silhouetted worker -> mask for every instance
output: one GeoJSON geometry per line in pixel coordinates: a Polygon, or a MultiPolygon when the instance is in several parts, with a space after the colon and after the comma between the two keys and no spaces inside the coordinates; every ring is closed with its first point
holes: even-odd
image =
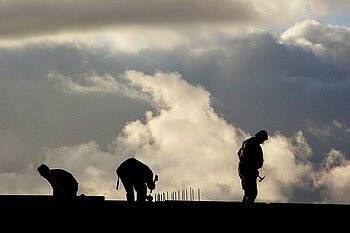
{"type": "Polygon", "coordinates": [[[77,181],[71,173],[65,170],[59,168],[55,169],[51,169],[45,164],[41,164],[37,169],[37,170],[41,176],[45,178],[50,184],[53,190],[53,197],[60,199],[67,199],[75,197],[77,195],[78,187],[78,183],[77,181]]]}
{"type": "Polygon", "coordinates": [[[264,161],[262,148],[261,148],[260,144],[264,143],[268,138],[268,133],[264,130],[259,130],[254,136],[244,140],[240,149],[237,153],[239,157],[238,172],[241,182],[242,189],[244,190],[244,194],[242,202],[251,204],[254,203],[258,194],[257,179],[258,177],[261,182],[265,177],[260,177],[258,168],[259,170],[263,165],[264,161]]]}
{"type": "Polygon", "coordinates": [[[158,177],[156,174],[154,181],[153,178],[153,173],[151,169],[147,165],[140,161],[134,158],[128,158],[120,164],[116,170],[116,173],[118,177],[116,190],[118,190],[119,183],[119,179],[120,179],[125,189],[126,193],[126,198],[128,202],[135,202],[135,197],[134,192],[135,190],[137,195],[136,197],[136,201],[141,202],[148,200],[152,200],[151,196],[147,196],[147,187],[152,192],[155,188],[155,183],[158,177]]]}

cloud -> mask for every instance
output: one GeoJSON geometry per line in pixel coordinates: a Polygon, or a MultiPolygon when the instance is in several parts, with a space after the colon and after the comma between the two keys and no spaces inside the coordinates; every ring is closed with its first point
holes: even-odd
{"type": "Polygon", "coordinates": [[[26,169],[20,172],[10,171],[12,172],[2,172],[0,175],[0,180],[2,184],[0,188],[0,193],[4,195],[10,195],[14,194],[14,195],[18,194],[23,195],[37,193],[45,193],[45,192],[49,193],[52,191],[45,186],[40,185],[42,179],[38,175],[36,169],[33,164],[29,164],[26,169]]]}
{"type": "MultiPolygon", "coordinates": [[[[155,113],[147,112],[147,120],[144,124],[138,121],[127,125],[118,139],[114,147],[117,152],[119,148],[127,148],[137,157],[149,164],[159,176],[159,187],[158,192],[169,192],[191,188],[201,188],[203,199],[219,199],[225,191],[227,196],[232,196],[233,189],[232,178],[235,174],[235,159],[232,155],[232,148],[238,145],[234,138],[241,135],[241,131],[233,128],[223,119],[216,115],[210,105],[210,94],[200,86],[192,86],[182,79],[180,75],[175,73],[171,74],[158,72],[151,76],[135,71],[130,71],[125,74],[135,86],[140,86],[142,91],[149,93],[152,97],[153,105],[157,108],[155,113]]],[[[129,154],[124,152],[118,153],[129,154]]]]}
{"type": "Polygon", "coordinates": [[[326,203],[348,203],[350,200],[348,193],[349,193],[349,186],[350,182],[349,175],[349,171],[350,161],[346,158],[342,152],[335,150],[331,150],[328,154],[324,159],[322,166],[318,171],[318,173],[315,177],[315,183],[321,191],[322,201],[326,203]]]}
{"type": "Polygon", "coordinates": [[[332,138],[336,138],[336,135],[342,135],[342,137],[349,137],[350,135],[350,129],[346,127],[347,126],[335,120],[334,120],[329,124],[321,126],[323,127],[309,126],[309,132],[310,132],[319,138],[323,140],[328,140],[332,138]]]}
{"type": "Polygon", "coordinates": [[[267,2],[263,0],[251,0],[247,1],[237,0],[222,0],[213,2],[209,0],[170,0],[166,1],[158,0],[121,0],[117,1],[109,0],[102,0],[98,2],[90,0],[67,1],[63,0],[59,2],[50,0],[50,1],[33,0],[29,2],[24,0],[4,1],[0,10],[0,39],[16,39],[28,37],[34,38],[38,35],[45,36],[64,33],[80,33],[90,31],[97,31],[128,26],[164,28],[203,24],[217,24],[255,26],[283,27],[306,18],[314,18],[319,19],[328,15],[336,14],[340,11],[345,11],[345,15],[350,10],[347,0],[327,1],[304,0],[292,1],[281,0],[277,2],[267,2]]]}
{"type": "Polygon", "coordinates": [[[103,77],[95,76],[84,77],[84,81],[88,82],[88,84],[84,86],[80,85],[79,83],[75,83],[70,77],[65,77],[61,75],[54,71],[52,71],[48,74],[48,78],[52,80],[56,80],[59,81],[62,86],[62,90],[65,90],[78,93],[114,93],[118,92],[118,85],[114,78],[113,78],[109,75],[101,76],[103,77]]]}
{"type": "Polygon", "coordinates": [[[314,20],[305,20],[294,25],[284,32],[281,36],[282,40],[286,42],[299,45],[314,52],[317,56],[321,57],[325,57],[329,56],[337,66],[339,66],[343,69],[349,70],[348,63],[347,61],[350,59],[349,50],[350,52],[350,29],[346,27],[342,27],[334,25],[327,25],[325,26],[314,20]]]}
{"type": "MultiPolygon", "coordinates": [[[[349,72],[344,54],[348,53],[347,38],[347,28],[324,25],[314,21],[304,21],[286,30],[287,38],[265,31],[240,34],[216,28],[210,30],[184,31],[168,34],[163,44],[174,35],[179,36],[167,46],[157,46],[156,41],[162,30],[148,31],[149,35],[137,39],[137,34],[127,33],[123,37],[134,50],[119,50],[121,40],[115,40],[106,34],[92,42],[90,36],[85,44],[81,37],[35,42],[17,47],[2,47],[0,69],[0,104],[2,113],[0,119],[1,168],[4,193],[49,193],[47,183],[38,177],[35,167],[42,161],[48,161],[54,167],[64,166],[71,170],[81,181],[81,192],[92,195],[104,194],[109,198],[124,198],[124,192],[116,192],[114,170],[118,163],[130,155],[135,155],[150,164],[161,177],[157,191],[163,192],[200,186],[204,199],[240,200],[242,194],[236,170],[235,152],[243,139],[263,127],[271,133],[271,140],[264,145],[267,161],[261,173],[266,175],[266,180],[260,184],[259,201],[304,201],[335,200],[347,191],[323,182],[321,186],[314,186],[314,176],[319,177],[317,167],[329,153],[334,150],[349,158],[348,128],[349,72]],[[17,186],[23,177],[30,185],[17,186]],[[146,37],[145,41],[133,47],[132,43],[146,37]],[[344,49],[344,53],[338,50],[339,46],[344,49]],[[307,43],[299,43],[300,39],[307,43]]],[[[325,173],[332,174],[333,168],[325,173]]]]}
{"type": "Polygon", "coordinates": [[[198,0],[170,0],[166,1],[158,0],[149,0],[145,1],[131,0],[121,0],[117,1],[109,0],[102,0],[98,2],[89,0],[79,1],[42,1],[38,0],[30,1],[21,0],[19,1],[8,1],[2,2],[2,6],[0,12],[1,17],[0,30],[0,37],[19,37],[27,35],[44,34],[68,30],[77,31],[92,29],[109,27],[119,25],[151,25],[182,24],[208,22],[232,22],[248,20],[256,16],[254,10],[249,4],[239,0],[222,0],[218,2],[198,0]]]}
{"type": "Polygon", "coordinates": [[[333,11],[331,10],[337,9],[339,13],[340,10],[349,11],[350,9],[350,5],[348,0],[334,0],[336,1],[328,0],[319,0],[321,1],[315,0],[311,0],[313,1],[310,1],[317,10],[324,14],[328,14],[333,11]]]}
{"type": "MultiPolygon", "coordinates": [[[[193,86],[184,81],[179,74],[170,74],[158,72],[153,76],[134,71],[128,71],[125,76],[142,91],[150,94],[157,113],[147,112],[147,122],[135,121],[127,124],[120,135],[109,149],[116,155],[135,156],[150,165],[160,177],[158,193],[167,193],[179,190],[187,190],[192,187],[201,189],[203,199],[219,200],[224,199],[240,199],[240,185],[236,175],[236,166],[237,158],[235,154],[243,138],[249,136],[240,129],[227,124],[225,120],[217,116],[210,106],[210,94],[201,87],[193,86]]],[[[266,146],[266,164],[266,174],[270,180],[266,186],[261,185],[262,194],[260,198],[273,201],[287,201],[290,197],[294,186],[303,186],[303,181],[313,168],[306,162],[312,152],[300,132],[294,139],[288,139],[279,134],[272,136],[266,146]]]]}
{"type": "Polygon", "coordinates": [[[250,3],[255,8],[257,13],[260,17],[259,21],[255,23],[260,26],[261,24],[264,28],[269,27],[273,27],[282,28],[295,23],[304,19],[312,18],[313,19],[318,19],[318,20],[339,14],[339,12],[343,12],[343,14],[347,14],[350,10],[349,4],[347,0],[338,0],[334,2],[333,1],[325,0],[317,1],[319,0],[299,0],[291,1],[285,0],[273,1],[255,0],[251,0],[250,3]]]}
{"type": "Polygon", "coordinates": [[[268,141],[264,143],[265,165],[261,172],[268,177],[259,185],[261,190],[260,193],[260,198],[272,201],[283,202],[287,202],[293,200],[293,189],[305,187],[312,179],[313,167],[309,160],[312,155],[312,151],[306,140],[301,132],[296,133],[292,138],[288,138],[278,132],[271,137],[270,136],[268,141]]]}
{"type": "MultiPolygon", "coordinates": [[[[54,168],[56,167],[63,168],[71,172],[79,182],[79,186],[78,195],[82,194],[89,195],[103,195],[110,198],[116,198],[116,192],[115,188],[116,178],[115,170],[117,163],[116,157],[107,152],[102,151],[98,145],[94,142],[88,142],[86,143],[79,144],[72,146],[68,146],[49,149],[46,150],[45,155],[42,162],[46,163],[49,167],[54,168]]],[[[41,184],[42,187],[47,186],[47,184],[41,184]]],[[[48,193],[47,189],[45,193],[48,193]]]]}
{"type": "MultiPolygon", "coordinates": [[[[29,164],[24,174],[16,173],[3,173],[0,177],[5,184],[20,184],[28,178],[30,185],[18,186],[3,185],[5,193],[23,193],[49,194],[51,190],[47,183],[42,179],[38,179],[36,168],[40,163],[45,162],[51,167],[62,167],[73,173],[80,183],[79,192],[88,195],[102,195],[109,199],[124,199],[125,195],[122,186],[119,191],[115,190],[116,180],[115,168],[127,157],[136,157],[150,166],[159,177],[155,194],[163,194],[192,189],[196,190],[200,189],[201,200],[227,200],[240,201],[242,193],[237,172],[237,164],[238,160],[236,153],[242,141],[251,135],[238,127],[230,124],[216,113],[212,107],[210,93],[203,87],[199,85],[192,85],[183,79],[179,73],[169,73],[158,71],[151,75],[138,71],[128,70],[123,77],[129,80],[129,87],[148,95],[154,110],[145,112],[145,121],[139,119],[127,122],[121,132],[104,151],[93,141],[67,146],[47,148],[38,160],[29,164]]],[[[317,191],[322,189],[322,196],[328,201],[346,201],[345,196],[346,188],[337,188],[346,186],[349,178],[338,179],[341,172],[336,172],[347,164],[346,160],[340,152],[332,151],[324,163],[324,168],[318,169],[310,162],[313,152],[301,131],[289,138],[278,132],[270,132],[269,140],[263,145],[265,157],[265,165],[260,172],[267,177],[259,186],[260,193],[257,201],[287,202],[293,200],[294,189],[305,189],[313,192],[317,201],[317,191]]]]}

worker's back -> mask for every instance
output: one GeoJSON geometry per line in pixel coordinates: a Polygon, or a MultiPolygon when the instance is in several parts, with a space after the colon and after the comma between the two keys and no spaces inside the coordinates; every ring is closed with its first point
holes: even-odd
{"type": "Polygon", "coordinates": [[[130,180],[141,180],[141,179],[145,181],[148,179],[153,179],[153,173],[151,169],[145,164],[138,160],[134,158],[128,158],[120,164],[116,171],[117,175],[122,178],[122,177],[126,177],[130,180]]]}

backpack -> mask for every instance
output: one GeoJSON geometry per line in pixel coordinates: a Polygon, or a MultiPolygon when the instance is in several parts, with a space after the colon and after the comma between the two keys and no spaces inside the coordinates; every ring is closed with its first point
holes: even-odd
{"type": "Polygon", "coordinates": [[[263,165],[264,160],[263,159],[263,154],[260,154],[260,152],[254,150],[260,150],[259,147],[253,148],[251,147],[255,144],[252,145],[251,138],[244,141],[243,142],[241,147],[238,151],[237,154],[239,158],[240,164],[245,167],[248,167],[254,169],[260,169],[263,165]],[[247,148],[247,143],[249,144],[247,148]]]}
{"type": "Polygon", "coordinates": [[[242,144],[240,148],[237,153],[238,156],[241,161],[244,157],[244,151],[246,143],[246,139],[242,144]]]}

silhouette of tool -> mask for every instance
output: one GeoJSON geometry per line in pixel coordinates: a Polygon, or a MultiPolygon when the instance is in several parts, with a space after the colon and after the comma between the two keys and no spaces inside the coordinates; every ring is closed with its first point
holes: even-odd
{"type": "MultiPolygon", "coordinates": [[[[154,182],[155,184],[158,180],[158,175],[155,175],[154,182]]],[[[150,190],[150,193],[152,193],[152,190],[150,190]]]]}
{"type": "Polygon", "coordinates": [[[258,175],[259,181],[260,182],[264,180],[265,176],[261,177],[262,176],[258,175]]]}

